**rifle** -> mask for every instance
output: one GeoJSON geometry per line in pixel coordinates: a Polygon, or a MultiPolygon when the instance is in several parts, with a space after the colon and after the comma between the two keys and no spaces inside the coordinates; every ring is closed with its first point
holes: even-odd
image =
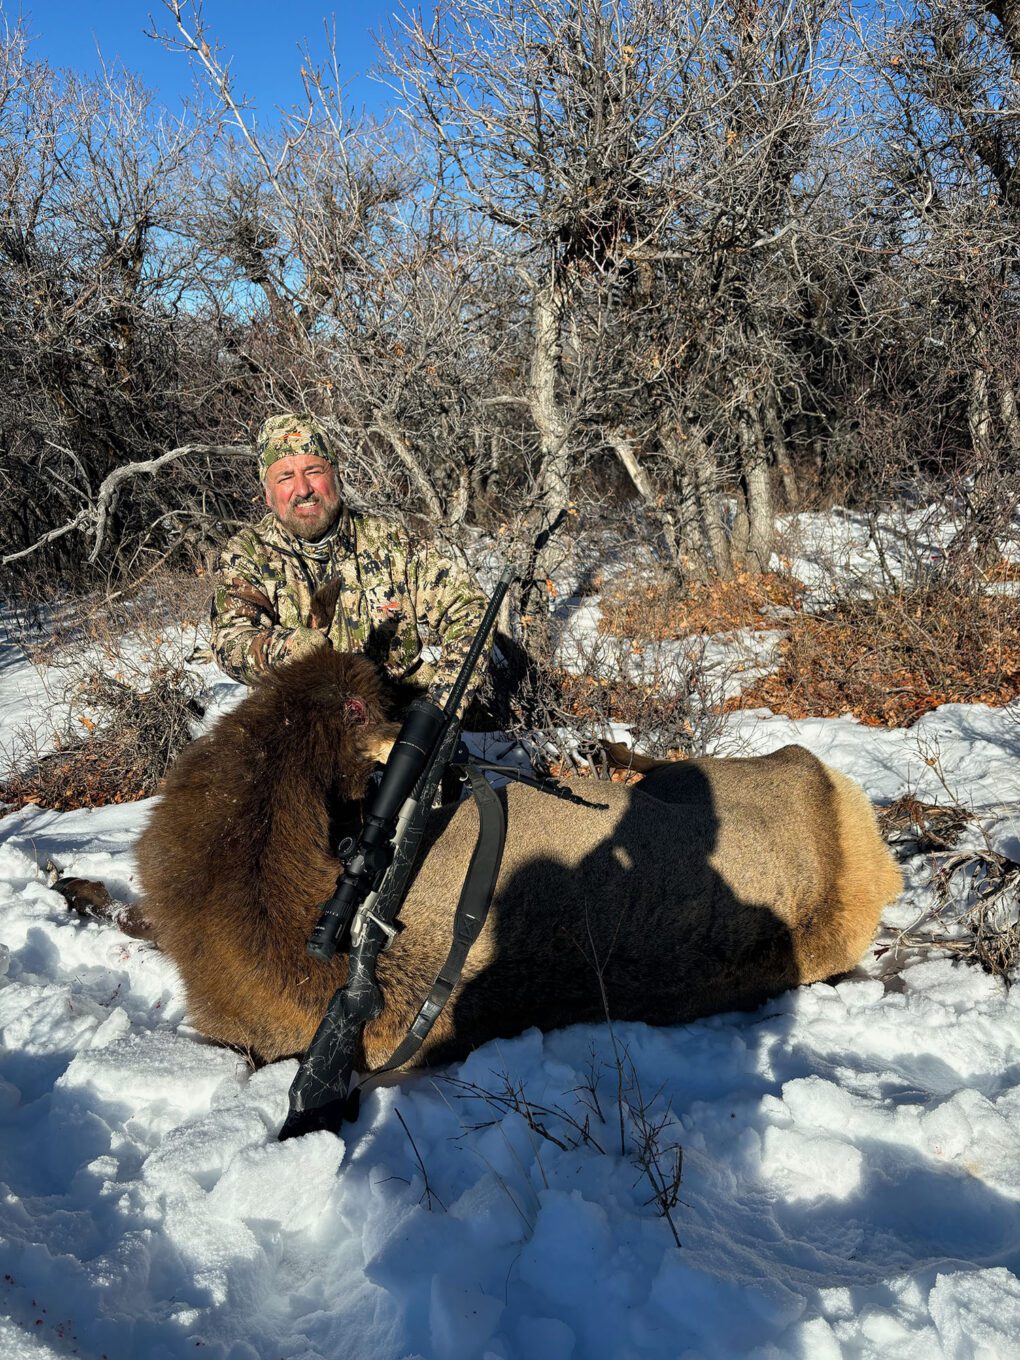
{"type": "MultiPolygon", "coordinates": [[[[349,1104],[354,1064],[365,1024],[383,1011],[383,999],[376,980],[376,960],[397,934],[393,923],[404,897],[440,780],[449,764],[464,765],[468,759],[460,741],[461,720],[458,711],[514,574],[509,566],[503,571],[444,708],[423,697],[411,703],[364,818],[363,828],[331,899],[323,905],[307,946],[311,956],[327,962],[350,941],[348,980],[334,995],[290,1087],[288,1115],[279,1136],[281,1141],[320,1129],[338,1130],[349,1104]]],[[[458,909],[450,954],[404,1041],[380,1071],[401,1065],[420,1047],[458,979],[468,951],[484,921],[502,855],[506,824],[498,800],[479,769],[467,766],[468,779],[479,806],[480,834],[458,909]]]]}

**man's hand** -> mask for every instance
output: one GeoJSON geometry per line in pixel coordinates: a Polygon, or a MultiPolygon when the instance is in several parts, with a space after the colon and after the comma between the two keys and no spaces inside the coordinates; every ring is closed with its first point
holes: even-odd
{"type": "Polygon", "coordinates": [[[314,628],[297,627],[292,632],[286,646],[287,653],[293,659],[313,651],[331,647],[331,643],[324,633],[314,628]]]}

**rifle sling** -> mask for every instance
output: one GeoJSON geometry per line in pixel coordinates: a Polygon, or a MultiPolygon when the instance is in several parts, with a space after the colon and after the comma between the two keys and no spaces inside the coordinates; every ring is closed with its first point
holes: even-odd
{"type": "Polygon", "coordinates": [[[366,1076],[358,1089],[364,1089],[366,1083],[405,1064],[418,1050],[430,1032],[459,981],[470,950],[484,925],[492,900],[505,846],[506,820],[500,800],[477,764],[472,761],[465,764],[465,774],[478,807],[479,825],[478,836],[454,918],[453,939],[449,953],[407,1034],[386,1062],[366,1076]]]}
{"type": "Polygon", "coordinates": [[[548,778],[537,778],[526,774],[516,766],[506,765],[479,760],[472,758],[472,763],[476,769],[503,775],[511,782],[522,783],[550,796],[580,806],[607,811],[609,804],[590,801],[568,789],[554,783],[548,778]]]}

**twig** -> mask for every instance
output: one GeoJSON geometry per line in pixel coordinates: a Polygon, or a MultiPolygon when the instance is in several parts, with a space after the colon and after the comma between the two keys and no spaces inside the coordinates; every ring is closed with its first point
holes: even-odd
{"type": "Polygon", "coordinates": [[[399,1109],[395,1109],[394,1112],[407,1137],[422,1175],[424,1184],[424,1189],[418,1203],[425,1198],[427,1210],[431,1211],[433,1198],[446,1212],[446,1206],[436,1192],[432,1189],[427,1171],[419,1150],[407,1124],[399,1109]]]}

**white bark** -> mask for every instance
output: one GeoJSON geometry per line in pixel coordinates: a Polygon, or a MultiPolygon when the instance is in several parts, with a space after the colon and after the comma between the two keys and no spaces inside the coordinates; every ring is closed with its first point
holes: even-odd
{"type": "Polygon", "coordinates": [[[381,435],[387,440],[408,475],[414,489],[423,502],[429,517],[435,524],[444,521],[444,507],[434,485],[414,453],[410,441],[385,413],[377,412],[372,430],[381,435]]]}
{"type": "Polygon", "coordinates": [[[531,414],[539,434],[541,451],[538,487],[543,506],[545,524],[551,523],[569,502],[570,451],[568,445],[568,426],[558,399],[557,387],[560,353],[560,333],[563,309],[562,299],[554,284],[550,283],[536,293],[533,310],[534,333],[530,372],[529,395],[531,414]]]}
{"type": "Polygon", "coordinates": [[[676,518],[671,509],[659,506],[660,498],[645,468],[640,461],[632,442],[622,432],[610,432],[607,438],[648,511],[662,523],[664,541],[672,566],[678,573],[682,573],[680,536],[676,518]]]}

